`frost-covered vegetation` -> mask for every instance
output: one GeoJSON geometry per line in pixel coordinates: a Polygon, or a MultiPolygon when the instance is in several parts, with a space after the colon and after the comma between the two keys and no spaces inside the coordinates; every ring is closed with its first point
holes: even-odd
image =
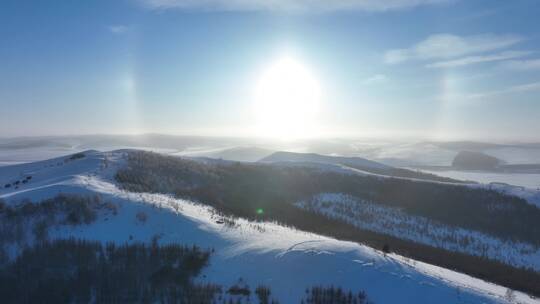
{"type": "Polygon", "coordinates": [[[166,193],[208,204],[225,214],[257,220],[272,220],[304,230],[348,240],[365,243],[375,248],[384,248],[412,258],[463,272],[520,290],[540,295],[540,287],[534,283],[540,281],[540,274],[532,270],[513,267],[492,259],[481,253],[475,255],[460,253],[410,240],[405,237],[362,229],[343,221],[297,208],[293,203],[308,199],[322,192],[333,193],[344,193],[387,208],[398,208],[404,215],[425,218],[447,226],[476,231],[507,241],[519,241],[537,246],[540,242],[540,209],[527,203],[524,199],[490,190],[450,185],[327,172],[311,168],[275,166],[264,164],[253,164],[210,162],[205,163],[146,152],[129,152],[127,167],[117,172],[116,179],[124,190],[140,192],[166,193]]]}
{"type": "Polygon", "coordinates": [[[0,248],[10,244],[15,244],[19,247],[29,244],[35,241],[43,241],[48,239],[48,232],[50,228],[65,225],[75,226],[76,225],[90,224],[96,220],[99,213],[116,215],[118,206],[112,203],[102,200],[100,196],[96,195],[89,196],[68,194],[60,194],[55,197],[38,202],[33,202],[26,199],[17,204],[8,204],[0,200],[0,248]]]}
{"type": "Polygon", "coordinates": [[[43,242],[25,250],[14,260],[5,264],[0,267],[0,294],[3,303],[118,303],[137,302],[148,303],[152,302],[173,303],[210,303],[220,287],[212,285],[195,285],[191,281],[208,262],[209,253],[196,247],[187,247],[173,244],[164,246],[139,244],[117,246],[113,243],[105,244],[81,240],[58,240],[53,242],[43,242]]]}
{"type": "Polygon", "coordinates": [[[128,168],[117,171],[116,179],[121,182],[124,187],[132,191],[139,192],[151,192],[182,193],[200,188],[217,180],[218,176],[216,167],[185,159],[181,160],[174,157],[167,157],[159,154],[147,152],[130,152],[129,157],[128,168]],[[139,173],[139,170],[145,170],[146,174],[131,174],[136,172],[139,173]]]}
{"type": "Polygon", "coordinates": [[[310,199],[294,204],[300,208],[346,222],[359,228],[382,233],[449,250],[495,259],[508,264],[519,267],[530,267],[540,272],[540,247],[529,243],[506,241],[486,234],[457,227],[446,225],[435,220],[420,216],[411,215],[396,207],[390,207],[359,199],[347,194],[335,193],[322,193],[310,199]]]}
{"type": "Polygon", "coordinates": [[[328,287],[316,286],[306,290],[306,294],[305,299],[302,299],[301,303],[304,304],[369,304],[373,302],[369,301],[365,292],[361,291],[354,295],[351,291],[345,291],[340,288],[332,287],[328,287]]]}

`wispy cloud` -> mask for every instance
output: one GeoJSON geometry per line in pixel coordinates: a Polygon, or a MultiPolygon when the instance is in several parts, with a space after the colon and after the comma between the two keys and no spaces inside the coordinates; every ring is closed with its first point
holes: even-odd
{"type": "Polygon", "coordinates": [[[500,53],[484,55],[472,56],[465,57],[451,60],[434,62],[426,65],[426,67],[433,68],[449,68],[469,65],[488,62],[500,61],[527,56],[533,52],[527,51],[508,51],[500,53]]]}
{"type": "Polygon", "coordinates": [[[508,61],[501,63],[501,67],[506,69],[513,70],[525,71],[528,70],[540,70],[540,59],[532,59],[530,60],[514,60],[508,61]]]}
{"type": "Polygon", "coordinates": [[[532,83],[522,84],[513,86],[499,90],[488,91],[486,92],[469,94],[462,97],[466,99],[482,99],[496,97],[502,95],[517,93],[532,92],[540,91],[540,82],[534,82],[532,83]]]}
{"type": "Polygon", "coordinates": [[[367,85],[371,85],[383,83],[388,81],[388,77],[386,75],[382,74],[377,74],[363,80],[362,83],[362,84],[367,85]]]}
{"type": "Polygon", "coordinates": [[[114,34],[122,34],[126,33],[129,29],[129,27],[125,25],[112,25],[108,27],[109,31],[114,34]]]}
{"type": "Polygon", "coordinates": [[[334,0],[330,1],[326,0],[138,0],[145,7],[151,9],[191,9],[214,10],[237,11],[283,11],[288,12],[301,11],[331,11],[354,10],[377,11],[384,11],[402,9],[426,5],[433,5],[457,1],[455,0],[356,0],[334,0]]]}
{"type": "Polygon", "coordinates": [[[450,34],[438,34],[430,36],[424,40],[408,48],[391,50],[385,53],[385,62],[389,64],[394,64],[410,60],[446,59],[492,51],[509,47],[523,41],[522,37],[515,35],[500,35],[490,34],[467,36],[461,36],[450,34]]]}

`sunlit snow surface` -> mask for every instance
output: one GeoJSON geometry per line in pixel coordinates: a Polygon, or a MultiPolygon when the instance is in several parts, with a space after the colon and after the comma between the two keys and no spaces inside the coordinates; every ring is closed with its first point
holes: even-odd
{"type": "MultiPolygon", "coordinates": [[[[339,286],[354,290],[365,290],[374,303],[495,303],[504,302],[505,288],[448,270],[391,254],[386,256],[368,247],[283,227],[273,223],[254,223],[239,219],[233,227],[217,223],[218,217],[212,208],[173,198],[165,195],[128,193],[117,188],[112,178],[116,169],[124,164],[123,152],[108,153],[86,152],[86,158],[65,163],[63,158],[28,164],[0,168],[0,182],[3,183],[29,174],[33,176],[31,182],[16,189],[0,189],[0,196],[10,203],[16,203],[25,197],[35,200],[51,197],[59,193],[100,193],[104,199],[119,204],[118,215],[101,216],[94,224],[73,227],[65,226],[49,231],[52,238],[62,238],[71,236],[98,240],[120,242],[148,241],[159,235],[159,243],[175,242],[215,249],[209,265],[197,279],[230,286],[242,278],[254,288],[261,283],[272,287],[272,294],[283,303],[298,303],[306,287],[319,284],[339,286]],[[144,212],[149,216],[144,224],[135,218],[138,212],[144,212]]],[[[523,293],[515,293],[517,301],[524,303],[538,303],[523,293]]]]}

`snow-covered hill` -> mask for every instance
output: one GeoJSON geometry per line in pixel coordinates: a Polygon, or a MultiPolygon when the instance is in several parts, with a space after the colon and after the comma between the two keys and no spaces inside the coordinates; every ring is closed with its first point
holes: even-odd
{"type": "Polygon", "coordinates": [[[347,157],[329,156],[312,153],[301,153],[287,152],[279,151],[281,152],[276,152],[260,160],[262,162],[306,162],[326,164],[344,164],[357,167],[364,168],[370,168],[384,170],[392,168],[386,165],[358,157],[347,157]]]}
{"type": "Polygon", "coordinates": [[[97,194],[118,206],[117,215],[101,215],[93,224],[74,226],[58,226],[48,232],[51,238],[73,237],[122,243],[159,239],[159,243],[171,243],[196,244],[202,247],[215,249],[208,266],[197,280],[231,286],[241,278],[253,287],[262,284],[272,287],[272,295],[282,303],[298,303],[306,288],[315,285],[334,285],[355,291],[365,290],[371,300],[377,303],[494,303],[505,302],[507,298],[519,303],[539,303],[534,299],[520,292],[508,293],[507,288],[489,283],[449,270],[415,261],[392,254],[387,255],[365,246],[300,231],[272,223],[256,223],[241,219],[223,219],[210,207],[160,194],[132,193],[121,190],[115,185],[113,177],[116,170],[125,165],[125,151],[103,153],[94,151],[87,151],[82,158],[63,157],[40,162],[10,166],[0,168],[0,197],[10,204],[17,204],[26,197],[34,201],[52,197],[60,193],[97,194]],[[12,185],[6,189],[5,184],[12,185]]]}

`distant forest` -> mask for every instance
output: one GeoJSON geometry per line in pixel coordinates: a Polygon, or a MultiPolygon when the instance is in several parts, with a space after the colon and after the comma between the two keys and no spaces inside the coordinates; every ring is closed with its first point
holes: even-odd
{"type": "Polygon", "coordinates": [[[519,269],[485,258],[452,252],[373,232],[356,229],[348,224],[295,208],[294,203],[322,192],[344,193],[379,204],[401,208],[404,212],[429,218],[448,225],[479,231],[505,240],[526,242],[540,245],[540,210],[520,198],[489,190],[452,185],[418,182],[400,179],[344,174],[324,171],[312,168],[274,166],[267,164],[227,163],[206,163],[148,152],[129,152],[128,167],[117,172],[116,179],[124,189],[136,192],[170,193],[182,198],[188,198],[214,207],[225,214],[257,220],[273,220],[305,230],[342,239],[365,243],[375,248],[384,248],[412,258],[456,270],[503,285],[540,296],[540,274],[530,269],[519,269]]]}

